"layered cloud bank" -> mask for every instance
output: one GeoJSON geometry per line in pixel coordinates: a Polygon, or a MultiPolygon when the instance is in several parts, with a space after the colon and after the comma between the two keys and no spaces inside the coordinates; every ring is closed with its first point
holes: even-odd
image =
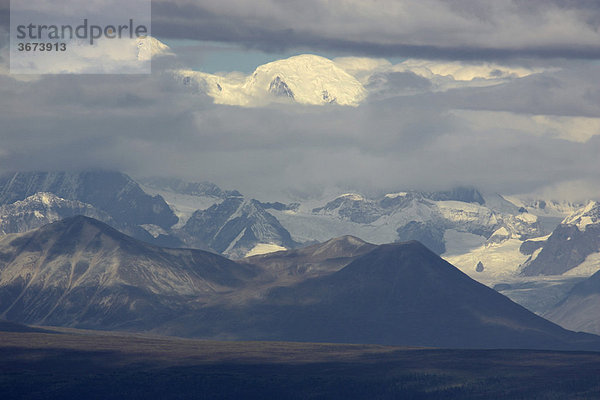
{"type": "Polygon", "coordinates": [[[352,54],[387,57],[392,56],[472,60],[513,58],[520,57],[597,59],[600,54],[600,7],[596,1],[527,0],[503,0],[488,2],[473,0],[427,0],[418,2],[407,0],[386,0],[374,2],[355,0],[341,0],[334,3],[323,0],[309,0],[297,4],[272,0],[248,1],[240,0],[209,1],[205,0],[158,0],[153,3],[153,30],[158,36],[208,40],[231,43],[240,43],[249,47],[275,51],[303,46],[314,51],[342,50],[352,54]]]}
{"type": "Polygon", "coordinates": [[[297,45],[288,35],[302,37],[309,53],[258,65],[253,73],[238,73],[234,67],[223,73],[208,73],[186,62],[179,47],[153,42],[146,49],[156,55],[151,76],[40,76],[27,78],[7,73],[6,35],[0,41],[0,110],[0,170],[107,168],[125,170],[135,175],[169,175],[196,180],[210,180],[258,198],[315,196],[332,187],[369,192],[389,192],[404,189],[444,189],[461,184],[504,193],[544,192],[544,196],[574,199],[598,198],[600,183],[600,93],[592,83],[600,81],[600,68],[595,61],[581,60],[593,57],[597,8],[592,4],[563,9],[553,2],[536,18],[541,2],[513,2],[514,16],[503,1],[493,6],[469,8],[458,2],[430,3],[430,14],[419,14],[412,3],[386,11],[398,20],[402,7],[417,22],[438,13],[449,13],[434,25],[402,24],[393,28],[387,17],[367,4],[338,8],[339,18],[324,10],[329,23],[309,25],[308,7],[293,11],[295,18],[282,14],[279,5],[267,12],[268,2],[255,3],[255,19],[238,20],[237,14],[248,11],[246,3],[192,3],[158,1],[154,9],[153,33],[163,34],[166,43],[175,36],[275,49],[279,39],[289,47],[297,45]],[[338,22],[362,20],[355,28],[363,34],[346,40],[348,56],[319,56],[319,48],[343,48],[339,38],[349,28],[338,22]],[[410,46],[439,46],[433,52],[404,50],[399,44],[392,63],[387,57],[393,38],[412,41],[410,46]],[[456,48],[474,48],[484,43],[487,49],[470,58],[456,48]],[[507,22],[491,33],[482,32],[505,17],[507,22]],[[219,30],[203,31],[222,21],[230,21],[219,30]],[[294,29],[273,35],[286,22],[294,29]],[[378,42],[362,53],[360,43],[378,42]],[[555,48],[558,59],[548,60],[550,48],[555,48]],[[255,36],[241,37],[259,25],[265,29],[252,31],[255,36]],[[533,35],[523,35],[526,25],[533,29],[533,35]],[[568,52],[578,48],[588,50],[574,55],[568,52]],[[451,33],[451,20],[461,21],[451,33]],[[474,35],[481,23],[482,37],[474,35]],[[472,9],[482,14],[475,19],[472,9]]]}

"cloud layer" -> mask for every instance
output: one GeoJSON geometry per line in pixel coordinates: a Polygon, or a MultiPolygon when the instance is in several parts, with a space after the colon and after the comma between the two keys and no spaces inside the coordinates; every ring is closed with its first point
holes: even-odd
{"type": "Polygon", "coordinates": [[[376,1],[344,0],[333,2],[322,0],[292,1],[270,0],[246,1],[240,0],[207,1],[203,0],[155,0],[153,4],[153,32],[162,37],[192,39],[234,43],[275,52],[293,48],[312,49],[316,51],[331,50],[372,56],[458,59],[469,60],[523,58],[563,58],[596,59],[600,56],[600,5],[596,1],[532,0],[503,0],[484,2],[477,0],[434,0],[414,1],[380,0],[376,1]]]}
{"type": "Polygon", "coordinates": [[[599,103],[591,100],[598,94],[588,89],[587,82],[600,78],[600,69],[594,65],[572,71],[549,72],[520,78],[515,77],[491,87],[463,87],[437,92],[411,75],[386,80],[386,93],[401,92],[396,95],[370,99],[357,108],[331,105],[315,106],[283,104],[254,108],[215,105],[209,97],[182,85],[165,69],[156,69],[150,77],[95,76],[47,76],[35,81],[18,81],[8,76],[0,77],[1,134],[0,164],[3,170],[20,169],[118,168],[137,175],[172,175],[194,180],[211,180],[227,188],[235,188],[260,198],[292,193],[310,195],[335,187],[366,192],[378,192],[405,189],[444,189],[458,184],[475,185],[485,190],[512,193],[530,192],[576,181],[587,183],[587,192],[571,193],[571,197],[589,197],[591,191],[599,187],[600,121],[599,103]],[[420,88],[414,92],[402,91],[407,85],[420,88]]]}
{"type": "Polygon", "coordinates": [[[177,56],[154,60],[152,76],[40,76],[32,80],[7,74],[6,34],[0,36],[0,110],[0,171],[23,169],[70,169],[97,168],[120,169],[137,176],[159,175],[212,181],[228,189],[236,189],[258,198],[287,200],[294,196],[313,196],[333,189],[380,193],[409,189],[446,189],[459,184],[510,194],[540,192],[545,195],[573,199],[600,198],[600,90],[600,64],[587,60],[564,60],[545,63],[535,57],[569,57],[596,58],[598,15],[596,2],[499,1],[485,6],[470,1],[380,2],[341,1],[335,9],[319,1],[306,3],[265,1],[249,2],[155,2],[153,31],[168,37],[218,40],[273,50],[295,46],[308,47],[316,54],[321,49],[346,50],[355,57],[336,58],[333,62],[355,77],[370,94],[358,107],[263,104],[253,109],[218,104],[199,87],[191,88],[173,77],[172,69],[187,68],[177,56]],[[366,55],[378,56],[419,55],[394,65],[386,59],[356,57],[366,55]]]}

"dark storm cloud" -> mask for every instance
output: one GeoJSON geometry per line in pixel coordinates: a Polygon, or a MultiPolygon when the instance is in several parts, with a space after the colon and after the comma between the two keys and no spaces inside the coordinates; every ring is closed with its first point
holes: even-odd
{"type": "Polygon", "coordinates": [[[232,0],[213,2],[197,0],[162,1],[156,0],[153,4],[153,32],[160,37],[185,38],[233,43],[274,52],[299,48],[386,57],[392,56],[472,60],[495,60],[517,58],[553,58],[600,59],[600,6],[598,2],[560,1],[506,1],[484,2],[472,0],[455,0],[451,1],[431,0],[419,2],[386,0],[370,2],[347,0],[336,2],[313,0],[302,2],[263,0],[251,2],[232,0]]]}
{"type": "MultiPolygon", "coordinates": [[[[341,0],[334,2],[319,0],[294,1],[274,0],[223,0],[219,1],[197,0],[153,0],[152,5],[153,22],[152,27],[153,35],[165,39],[188,39],[222,42],[270,52],[293,50],[382,57],[406,57],[431,59],[484,60],[563,59],[600,59],[600,2],[585,0],[503,0],[482,2],[478,0],[439,0],[409,1],[383,0],[375,1],[341,0]]],[[[0,0],[0,30],[8,28],[9,16],[8,0],[0,0]]]]}

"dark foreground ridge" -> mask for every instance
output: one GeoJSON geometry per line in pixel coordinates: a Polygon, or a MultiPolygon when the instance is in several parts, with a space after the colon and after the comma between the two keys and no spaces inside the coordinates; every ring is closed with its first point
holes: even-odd
{"type": "Polygon", "coordinates": [[[600,397],[600,354],[518,350],[461,350],[415,349],[366,345],[346,345],[270,342],[219,342],[69,330],[62,330],[60,334],[26,333],[0,333],[0,391],[3,399],[145,399],[149,398],[172,399],[206,398],[211,399],[485,399],[491,398],[522,399],[591,399],[600,397]]]}
{"type": "Polygon", "coordinates": [[[209,339],[381,344],[385,345],[491,349],[498,348],[600,351],[600,337],[566,330],[534,314],[493,290],[473,280],[418,242],[411,242],[374,246],[351,237],[345,237],[302,249],[234,262],[214,254],[198,250],[163,248],[144,243],[118,232],[102,222],[86,217],[72,217],[20,235],[0,237],[0,317],[13,322],[92,329],[130,331],[209,339]]]}
{"type": "Polygon", "coordinates": [[[290,286],[273,288],[264,300],[233,309],[224,314],[217,309],[204,309],[198,315],[198,330],[192,334],[202,337],[218,332],[227,333],[238,339],[267,340],[286,340],[310,342],[364,343],[461,348],[510,348],[584,350],[600,350],[600,337],[568,331],[536,315],[493,290],[473,280],[418,242],[412,242],[382,245],[353,261],[338,272],[290,286]]]}

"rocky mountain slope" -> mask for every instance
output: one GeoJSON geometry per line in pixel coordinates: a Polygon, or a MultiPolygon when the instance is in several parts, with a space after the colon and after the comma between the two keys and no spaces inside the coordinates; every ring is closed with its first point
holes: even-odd
{"type": "Polygon", "coordinates": [[[525,276],[546,275],[560,275],[573,270],[585,262],[588,257],[600,252],[600,203],[592,201],[563,220],[560,224],[545,241],[525,242],[521,248],[521,252],[532,255],[524,265],[522,272],[525,276]]]}
{"type": "Polygon", "coordinates": [[[282,248],[291,248],[297,245],[292,239],[288,231],[284,229],[276,218],[266,211],[262,204],[255,200],[246,200],[242,197],[230,197],[220,203],[216,204],[205,210],[198,210],[191,216],[177,234],[188,246],[209,249],[234,258],[242,258],[254,249],[257,245],[264,244],[278,245],[282,248]]]}
{"type": "Polygon", "coordinates": [[[78,216],[50,224],[28,233],[3,236],[0,241],[0,318],[32,324],[70,326],[101,329],[146,329],[190,308],[192,303],[207,301],[216,293],[227,292],[240,287],[257,274],[256,268],[246,264],[237,264],[217,255],[197,250],[165,249],[135,240],[94,219],[78,216]]]}
{"type": "MultiPolygon", "coordinates": [[[[167,230],[177,222],[177,218],[161,196],[151,196],[145,193],[136,182],[126,175],[118,172],[102,171],[85,171],[83,172],[21,172],[5,174],[0,176],[0,205],[7,205],[27,198],[41,192],[50,193],[64,200],[75,201],[89,205],[110,217],[111,224],[120,230],[143,240],[173,245],[179,243],[172,238],[160,238],[158,234],[152,236],[153,227],[162,230],[167,230]]],[[[75,208],[72,214],[81,208],[81,204],[77,205],[73,204],[75,208]]],[[[20,228],[14,232],[25,230],[20,228]]]]}
{"type": "Polygon", "coordinates": [[[106,213],[88,204],[77,201],[63,199],[51,193],[39,192],[22,200],[0,206],[0,234],[13,233],[21,233],[26,232],[58,220],[78,215],[82,215],[97,219],[110,224],[115,224],[113,219],[106,213]]]}

